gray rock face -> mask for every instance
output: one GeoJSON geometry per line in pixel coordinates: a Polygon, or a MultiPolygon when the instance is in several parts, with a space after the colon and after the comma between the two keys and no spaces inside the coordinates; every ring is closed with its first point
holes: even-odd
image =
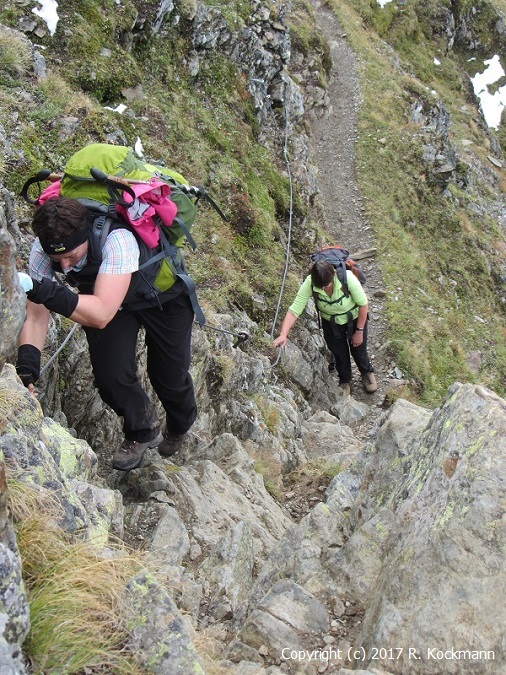
{"type": "MultiPolygon", "coordinates": [[[[317,413],[301,424],[301,436],[310,458],[334,457],[343,443],[352,451],[349,466],[333,479],[321,501],[298,523],[293,523],[267,492],[243,444],[231,434],[223,434],[208,445],[197,445],[182,467],[159,459],[154,450],[146,466],[123,475],[117,486],[129,500],[143,499],[130,507],[129,529],[136,520],[158,580],[146,573],[131,583],[132,645],[154,672],[200,673],[203,669],[193,642],[194,630],[211,630],[220,635],[230,673],[263,672],[262,667],[282,659],[283,649],[306,650],[332,644],[343,653],[346,645],[362,649],[368,658],[360,665],[378,667],[373,657],[378,644],[402,646],[384,672],[442,673],[470,672],[493,673],[505,657],[504,637],[505,540],[504,515],[506,446],[506,402],[483,387],[454,385],[443,405],[434,413],[399,399],[379,422],[374,441],[362,448],[350,430],[328,413],[317,413]],[[350,626],[347,639],[332,643],[333,617],[343,616],[350,626]],[[140,528],[151,517],[151,530],[140,528]]],[[[0,443],[9,466],[18,466],[43,485],[52,486],[66,510],[66,528],[86,527],[91,539],[104,546],[109,532],[121,533],[123,508],[117,491],[94,487],[94,459],[89,447],[43,416],[39,406],[18,381],[11,365],[5,367],[0,379],[1,391],[10,391],[11,411],[6,410],[0,443]]],[[[5,607],[6,627],[12,614],[22,615],[24,596],[8,535],[4,544],[4,578],[10,579],[5,607]]],[[[9,629],[3,656],[7,669],[15,658],[28,626],[22,622],[16,635],[9,629]]]]}
{"type": "Polygon", "coordinates": [[[0,546],[0,577],[1,581],[0,598],[0,671],[8,675],[20,675],[26,672],[21,647],[29,631],[29,610],[21,574],[21,564],[18,556],[1,543],[0,546]]]}
{"type": "MultiPolygon", "coordinates": [[[[503,627],[505,619],[505,535],[504,512],[506,445],[506,402],[482,387],[456,385],[450,389],[445,403],[434,413],[399,399],[385,415],[377,431],[375,442],[366,447],[349,469],[335,477],[326,494],[325,502],[319,504],[297,525],[289,529],[260,569],[252,589],[249,614],[237,640],[229,645],[229,657],[236,661],[263,646],[267,654],[279,656],[282,641],[299,644],[293,625],[278,625],[282,612],[277,603],[277,579],[283,577],[287,588],[293,584],[335,611],[346,597],[364,618],[350,634],[354,642],[336,642],[336,650],[351,646],[364,650],[363,666],[378,667],[381,663],[389,673],[497,673],[506,659],[503,627]],[[397,645],[400,650],[394,652],[378,651],[379,645],[397,645]]],[[[289,616],[296,617],[298,612],[292,607],[289,616]]]]}
{"type": "Polygon", "coordinates": [[[7,484],[4,460],[0,451],[0,599],[0,672],[10,675],[15,675],[25,673],[25,666],[21,646],[26,638],[30,627],[29,614],[29,608],[21,573],[21,562],[18,551],[14,531],[10,522],[7,504],[7,484]]]}
{"type": "Polygon", "coordinates": [[[3,202],[0,197],[0,307],[0,372],[7,357],[15,351],[18,336],[24,321],[26,300],[25,295],[19,285],[17,278],[15,259],[16,249],[12,238],[7,229],[7,217],[3,202]]]}
{"type": "Polygon", "coordinates": [[[141,573],[128,584],[129,599],[132,610],[130,621],[132,628],[132,649],[146,666],[149,672],[158,675],[165,675],[169,673],[176,675],[203,675],[204,671],[198,656],[191,642],[187,626],[170,595],[151,575],[141,573]]]}
{"type": "Polygon", "coordinates": [[[329,622],[326,609],[316,598],[299,586],[288,579],[277,581],[251,614],[239,634],[239,640],[257,649],[264,646],[268,655],[277,659],[287,646],[295,651],[303,651],[306,647],[309,635],[321,634],[328,630],[329,622]]]}
{"type": "MultiPolygon", "coordinates": [[[[409,663],[411,673],[440,673],[444,662],[444,673],[483,672],[498,672],[497,667],[506,660],[506,644],[504,638],[506,575],[504,560],[506,536],[504,509],[506,458],[506,402],[482,387],[455,385],[441,408],[434,413],[426,429],[414,442],[404,458],[404,475],[383,494],[382,505],[396,515],[385,539],[380,569],[365,618],[361,641],[366,650],[377,644],[413,645],[421,658],[409,663]],[[441,661],[436,652],[449,650],[466,652],[467,656],[455,658],[446,654],[441,661]]],[[[395,673],[405,672],[406,659],[388,666],[395,673]]],[[[379,459],[383,464],[394,459],[391,453],[379,459]]]]}

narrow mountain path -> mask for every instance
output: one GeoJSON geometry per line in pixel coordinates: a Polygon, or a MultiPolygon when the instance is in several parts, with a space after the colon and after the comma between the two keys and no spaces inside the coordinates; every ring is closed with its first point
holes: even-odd
{"type": "Polygon", "coordinates": [[[366,218],[364,204],[356,179],[356,150],[358,114],[360,106],[360,92],[357,59],[335,17],[327,6],[319,0],[310,0],[316,21],[329,45],[332,64],[327,91],[330,103],[325,115],[312,121],[312,131],[314,158],[318,171],[319,196],[329,236],[329,243],[341,245],[357,256],[367,278],[365,288],[369,302],[369,330],[368,349],[374,365],[379,386],[376,395],[367,395],[363,390],[360,377],[355,366],[352,394],[355,398],[371,405],[371,414],[383,403],[386,391],[393,384],[387,373],[392,367],[385,353],[386,327],[383,300],[385,293],[383,289],[381,275],[374,256],[375,244],[374,233],[366,218]],[[360,252],[367,253],[366,257],[361,256],[360,252]]]}

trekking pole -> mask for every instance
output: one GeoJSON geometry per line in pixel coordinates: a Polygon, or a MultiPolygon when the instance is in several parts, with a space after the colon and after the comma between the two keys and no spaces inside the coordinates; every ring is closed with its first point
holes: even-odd
{"type": "Polygon", "coordinates": [[[221,209],[217,204],[209,195],[203,186],[195,186],[185,185],[179,184],[178,187],[185,193],[196,197],[196,203],[202,198],[208,202],[215,210],[225,222],[228,222],[228,219],[225,215],[221,209]]]}
{"type": "Polygon", "coordinates": [[[31,199],[28,194],[28,190],[32,185],[36,183],[38,184],[39,194],[40,197],[41,191],[40,182],[45,181],[49,181],[53,183],[58,181],[62,178],[60,175],[52,173],[49,169],[41,169],[36,175],[26,181],[22,188],[20,195],[22,197],[29,203],[36,204],[37,200],[31,199]]]}

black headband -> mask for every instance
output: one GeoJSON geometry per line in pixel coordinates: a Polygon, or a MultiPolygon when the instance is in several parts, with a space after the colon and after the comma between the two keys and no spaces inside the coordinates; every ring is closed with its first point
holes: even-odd
{"type": "Polygon", "coordinates": [[[63,239],[55,240],[50,240],[39,235],[39,241],[44,252],[49,255],[58,255],[70,252],[88,240],[88,226],[87,224],[82,227],[63,239]]]}

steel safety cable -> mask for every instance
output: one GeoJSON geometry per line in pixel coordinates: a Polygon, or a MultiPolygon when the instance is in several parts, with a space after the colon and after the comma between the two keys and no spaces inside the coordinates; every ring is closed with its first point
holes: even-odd
{"type": "Polygon", "coordinates": [[[64,340],[61,344],[56,351],[40,370],[41,377],[44,373],[55,360],[64,348],[71,338],[73,334],[80,324],[74,323],[72,327],[64,340]]]}
{"type": "MultiPolygon", "coordinates": [[[[286,104],[284,108],[285,127],[284,138],[281,134],[277,122],[265,84],[264,80],[253,79],[252,81],[260,84],[265,98],[266,106],[272,115],[274,122],[274,127],[280,140],[283,150],[283,158],[286,166],[289,183],[289,214],[285,255],[285,261],[281,285],[271,331],[270,337],[273,338],[281,304],[288,271],[291,249],[291,239],[293,216],[293,184],[291,172],[290,162],[288,154],[288,116],[286,104]]],[[[271,367],[275,367],[279,363],[282,354],[283,348],[279,346],[277,357],[271,367]]],[[[284,85],[286,93],[286,81],[284,85]]]]}
{"type": "Polygon", "coordinates": [[[276,324],[278,317],[287,276],[291,250],[291,238],[293,214],[293,186],[290,165],[287,148],[288,128],[287,110],[285,105],[285,139],[283,147],[283,155],[287,169],[289,184],[289,213],[286,248],[285,258],[285,262],[280,290],[277,304],[271,331],[271,338],[273,337],[276,324]]]}

